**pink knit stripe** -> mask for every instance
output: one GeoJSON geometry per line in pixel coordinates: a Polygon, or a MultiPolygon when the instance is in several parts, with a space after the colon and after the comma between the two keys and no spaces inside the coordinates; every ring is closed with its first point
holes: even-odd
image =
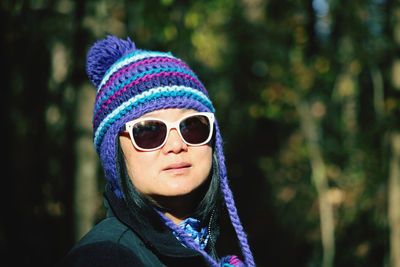
{"type": "Polygon", "coordinates": [[[157,73],[149,75],[145,75],[145,76],[133,81],[130,83],[126,85],[117,91],[104,102],[102,104],[97,111],[95,116],[94,119],[94,125],[96,125],[100,114],[103,109],[107,108],[107,106],[111,103],[119,96],[126,92],[129,87],[135,86],[141,83],[154,78],[158,78],[162,76],[166,77],[170,76],[175,77],[181,77],[184,79],[189,79],[193,81],[197,84],[202,88],[204,93],[206,91],[202,84],[196,79],[193,77],[189,75],[177,72],[163,72],[161,73],[157,73]]]}
{"type": "Polygon", "coordinates": [[[99,91],[96,97],[96,102],[102,94],[103,91],[107,88],[122,74],[126,73],[132,69],[136,68],[140,65],[150,64],[155,63],[164,63],[171,62],[175,63],[179,65],[187,70],[192,71],[186,65],[179,61],[180,60],[170,58],[156,57],[157,58],[153,58],[139,61],[134,64],[128,66],[128,67],[120,69],[120,70],[113,74],[107,82],[103,86],[99,91]]]}
{"type": "Polygon", "coordinates": [[[243,262],[239,260],[237,256],[232,256],[229,262],[230,265],[236,266],[240,263],[241,263],[243,262]]]}

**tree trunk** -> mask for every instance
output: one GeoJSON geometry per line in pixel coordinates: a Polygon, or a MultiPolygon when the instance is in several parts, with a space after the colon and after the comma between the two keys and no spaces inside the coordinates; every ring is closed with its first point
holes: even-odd
{"type": "MultiPolygon", "coordinates": [[[[400,132],[396,131],[389,136],[390,139],[391,153],[389,164],[388,202],[388,217],[390,232],[390,261],[391,267],[400,267],[400,132]]],[[[393,25],[393,40],[394,44],[397,49],[400,47],[400,6],[398,2],[394,1],[390,2],[391,6],[391,18],[393,25]]],[[[391,70],[391,82],[392,86],[396,91],[400,90],[400,60],[398,57],[393,59],[391,70]]]]}
{"type": "Polygon", "coordinates": [[[389,217],[390,237],[390,259],[391,267],[400,267],[400,133],[396,132],[390,136],[391,154],[391,158],[389,164],[389,173],[388,196],[388,213],[389,217]]]}
{"type": "Polygon", "coordinates": [[[328,198],[328,191],[329,189],[327,181],[326,170],[319,143],[320,138],[318,132],[316,123],[313,119],[308,104],[303,102],[298,104],[298,109],[303,133],[306,139],[311,164],[312,180],[316,188],[318,194],[319,202],[320,222],[323,251],[322,267],[332,267],[334,262],[335,248],[334,225],[334,217],[332,204],[328,198]]]}
{"type": "Polygon", "coordinates": [[[381,71],[377,68],[375,68],[375,67],[371,69],[371,73],[373,88],[373,98],[374,108],[376,116],[377,121],[381,123],[381,120],[384,115],[384,83],[381,71]]]}
{"type": "Polygon", "coordinates": [[[95,94],[95,90],[88,85],[85,85],[80,88],[77,95],[77,108],[76,125],[78,136],[75,146],[76,159],[77,163],[76,164],[74,189],[74,217],[75,239],[78,240],[94,226],[96,213],[99,206],[99,197],[97,181],[98,158],[97,157],[92,140],[92,128],[91,124],[92,114],[92,103],[94,103],[95,94]]]}

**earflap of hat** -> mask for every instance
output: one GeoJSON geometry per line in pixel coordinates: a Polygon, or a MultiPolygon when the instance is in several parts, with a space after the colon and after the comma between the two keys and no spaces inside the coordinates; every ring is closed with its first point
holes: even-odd
{"type": "Polygon", "coordinates": [[[122,198],[123,194],[122,193],[119,179],[119,175],[121,166],[118,163],[119,158],[117,142],[119,142],[118,137],[119,127],[116,126],[109,129],[104,138],[99,150],[99,154],[100,158],[104,171],[106,177],[111,190],[115,193],[118,198],[122,198]]]}

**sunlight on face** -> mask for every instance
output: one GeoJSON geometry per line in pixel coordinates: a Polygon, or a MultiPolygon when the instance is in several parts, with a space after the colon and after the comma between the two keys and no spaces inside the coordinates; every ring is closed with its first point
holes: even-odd
{"type": "MultiPolygon", "coordinates": [[[[128,136],[120,136],[120,143],[124,156],[129,176],[136,189],[141,193],[148,196],[161,196],[168,197],[188,195],[196,189],[206,181],[211,169],[212,163],[212,149],[210,145],[192,146],[186,144],[180,137],[176,129],[172,129],[164,146],[156,150],[147,152],[136,150],[128,136]]],[[[166,109],[152,112],[146,114],[141,117],[148,117],[157,118],[173,122],[188,114],[197,112],[189,109],[166,109]]]]}

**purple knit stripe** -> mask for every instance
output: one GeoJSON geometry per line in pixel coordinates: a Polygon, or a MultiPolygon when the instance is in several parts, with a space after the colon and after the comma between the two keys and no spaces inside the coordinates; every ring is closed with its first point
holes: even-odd
{"type": "MultiPolygon", "coordinates": [[[[139,66],[146,65],[154,64],[155,63],[172,63],[180,65],[180,66],[188,71],[192,72],[194,74],[192,70],[187,66],[179,60],[166,57],[156,57],[152,58],[138,61],[133,64],[127,66],[127,67],[119,69],[117,72],[112,75],[109,79],[102,87],[97,94],[96,99],[96,103],[100,97],[101,96],[102,96],[104,91],[116,80],[122,75],[126,74],[127,73],[131,70],[132,70],[133,68],[134,72],[129,73],[131,77],[132,76],[136,75],[140,71],[139,66]]],[[[156,67],[161,67],[159,66],[161,65],[157,64],[156,67]]]]}
{"type": "Polygon", "coordinates": [[[182,97],[166,97],[168,98],[158,99],[155,101],[146,102],[127,113],[120,119],[114,122],[107,131],[103,138],[98,152],[101,158],[106,178],[108,179],[110,187],[111,187],[118,197],[122,197],[121,187],[119,182],[116,164],[116,139],[121,128],[129,121],[137,118],[145,114],[156,110],[172,108],[194,109],[200,112],[210,112],[210,110],[200,102],[192,98],[182,97]]]}
{"type": "Polygon", "coordinates": [[[110,103],[114,99],[116,95],[120,95],[125,92],[127,88],[130,88],[149,81],[151,80],[154,84],[153,86],[150,82],[149,87],[146,87],[141,85],[138,87],[143,89],[141,90],[135,91],[134,94],[138,94],[144,91],[155,87],[155,84],[159,84],[161,82],[157,79],[165,79],[171,77],[171,80],[165,80],[177,85],[185,85],[194,89],[197,89],[207,95],[208,95],[206,90],[201,82],[196,78],[188,74],[175,71],[163,72],[157,72],[153,74],[148,74],[138,78],[132,81],[128,84],[125,84],[124,87],[119,88],[118,84],[125,82],[128,78],[120,80],[119,83],[111,90],[103,91],[107,95],[98,100],[95,102],[95,106],[94,113],[97,113],[102,104],[107,103],[108,99],[110,103]]]}
{"type": "MultiPolygon", "coordinates": [[[[194,83],[187,80],[181,80],[184,84],[180,83],[180,81],[176,81],[170,82],[171,79],[166,78],[157,80],[150,80],[140,84],[139,86],[133,88],[129,88],[125,93],[118,97],[118,101],[113,101],[108,105],[103,108],[102,111],[97,114],[96,124],[94,120],[93,122],[96,129],[102,121],[111,113],[116,109],[123,103],[136,96],[144,93],[150,88],[154,89],[155,88],[163,88],[162,84],[172,84],[165,87],[171,87],[175,86],[179,87],[183,86],[196,91],[201,92],[194,83]]],[[[172,89],[168,89],[169,93],[173,95],[172,89]]],[[[207,95],[205,96],[209,99],[207,95]]],[[[182,93],[177,93],[180,94],[182,93]]]]}
{"type": "Polygon", "coordinates": [[[158,79],[161,77],[167,78],[168,77],[172,77],[183,78],[183,80],[190,80],[196,83],[202,90],[199,91],[201,91],[207,95],[205,88],[204,88],[198,80],[191,76],[186,74],[184,74],[177,72],[161,72],[163,73],[159,73],[148,75],[146,75],[143,77],[133,81],[120,89],[110,96],[107,100],[102,103],[96,103],[96,106],[100,105],[97,111],[95,110],[94,112],[95,114],[93,122],[95,126],[96,125],[98,121],[98,119],[102,110],[107,108],[108,105],[112,103],[115,99],[119,100],[120,96],[125,93],[128,89],[132,87],[137,86],[140,84],[153,79],[158,79]]]}
{"type": "Polygon", "coordinates": [[[223,154],[223,150],[222,139],[217,122],[215,122],[216,136],[216,141],[215,145],[216,147],[217,155],[219,166],[219,174],[221,189],[223,193],[227,208],[231,221],[236,233],[241,247],[242,253],[245,259],[246,266],[255,266],[254,259],[247,240],[247,236],[245,233],[237,212],[232,192],[229,187],[227,177],[225,162],[225,158],[223,154]]]}

